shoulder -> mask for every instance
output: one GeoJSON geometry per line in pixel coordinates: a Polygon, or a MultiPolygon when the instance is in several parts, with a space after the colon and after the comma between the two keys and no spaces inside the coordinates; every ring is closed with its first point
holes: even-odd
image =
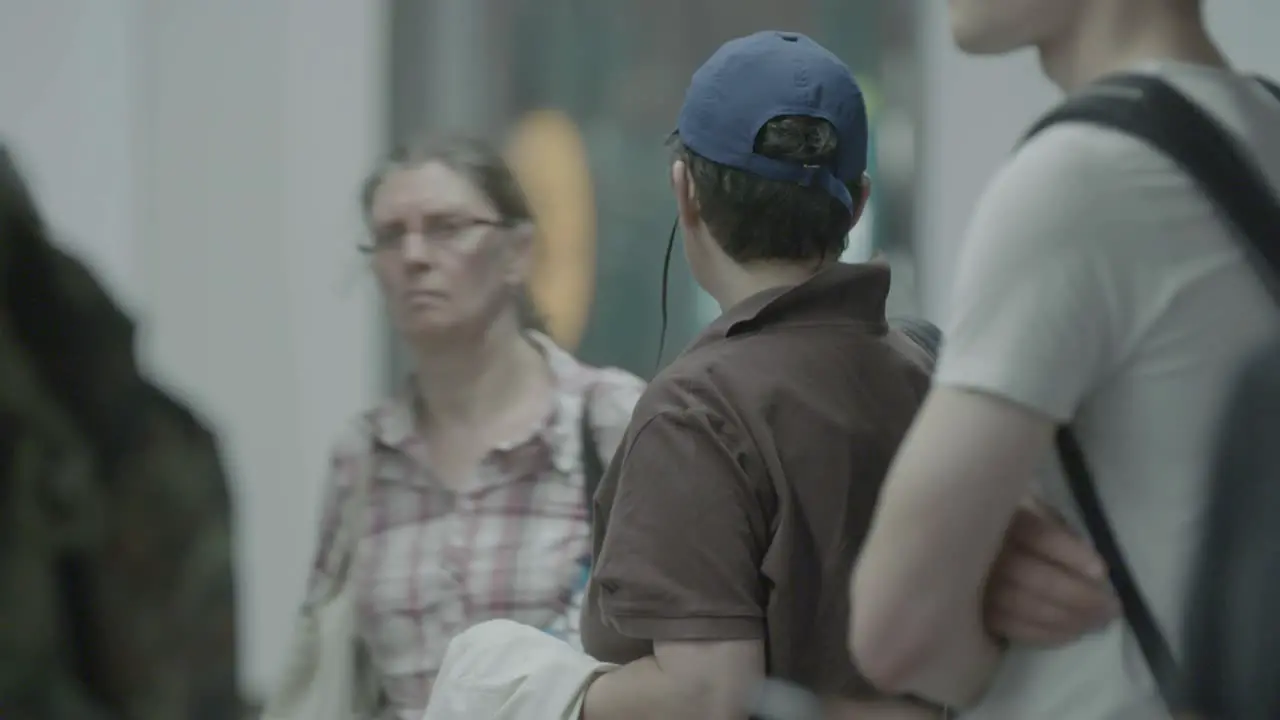
{"type": "Polygon", "coordinates": [[[652,431],[673,427],[695,430],[723,445],[736,446],[742,435],[731,422],[736,417],[726,397],[740,395],[730,385],[737,384],[727,372],[714,345],[695,349],[676,358],[650,382],[637,402],[633,416],[633,425],[637,433],[659,434],[652,431]]]}
{"type": "Polygon", "coordinates": [[[625,425],[637,401],[645,387],[645,382],[635,375],[617,367],[598,367],[585,363],[543,333],[529,332],[528,337],[542,352],[556,381],[559,393],[585,397],[594,426],[607,427],[621,423],[625,425]]]}
{"type": "Polygon", "coordinates": [[[1086,251],[1108,252],[1121,249],[1110,241],[1138,224],[1162,221],[1159,213],[1152,213],[1149,204],[1168,191],[1186,192],[1190,186],[1175,174],[1172,162],[1136,138],[1114,130],[1078,123],[1066,123],[1045,129],[1020,147],[996,175],[977,203],[966,242],[978,246],[996,246],[1020,258],[1019,249],[1032,250],[1039,256],[1086,251]]]}
{"type": "Polygon", "coordinates": [[[379,439],[388,429],[388,423],[396,423],[396,403],[388,399],[371,408],[351,417],[338,429],[330,443],[328,474],[330,479],[330,491],[339,490],[345,491],[350,489],[372,461],[376,448],[384,444],[379,439]]]}
{"type": "Polygon", "coordinates": [[[600,368],[583,365],[587,380],[584,397],[587,411],[590,415],[590,422],[604,458],[610,459],[623,442],[625,433],[630,426],[635,408],[646,387],[645,382],[637,376],[617,368],[600,368]]]}
{"type": "Polygon", "coordinates": [[[588,376],[587,395],[593,419],[598,425],[611,424],[626,424],[646,388],[646,382],[638,376],[619,368],[584,366],[588,376]]]}
{"type": "Polygon", "coordinates": [[[1014,152],[995,178],[992,188],[1009,192],[1022,185],[1031,185],[1023,189],[1031,192],[1051,190],[1073,197],[1098,197],[1106,193],[1083,192],[1095,188],[1094,182],[1100,182],[1102,189],[1133,186],[1132,174],[1164,165],[1161,154],[1144,142],[1122,131],[1081,122],[1065,122],[1048,127],[1027,140],[1014,152]]]}
{"type": "Polygon", "coordinates": [[[955,301],[963,305],[967,296],[1001,297],[1069,293],[1077,296],[1091,293],[1100,302],[1113,302],[1122,285],[1135,282],[1163,262],[1160,239],[1184,232],[1179,226],[1197,222],[1204,202],[1194,191],[1190,180],[1177,171],[1173,162],[1142,142],[1121,132],[1079,123],[1066,123],[1048,128],[1026,142],[997,173],[978,202],[966,232],[957,272],[955,301]]]}
{"type": "Polygon", "coordinates": [[[634,491],[637,485],[646,488],[645,494],[666,492],[674,497],[682,497],[688,488],[677,479],[693,477],[705,480],[704,487],[710,484],[754,487],[760,484],[765,474],[752,446],[745,441],[746,435],[730,421],[730,415],[705,406],[667,404],[662,407],[650,407],[643,415],[638,411],[618,452],[620,456],[619,474],[622,478],[631,477],[634,481],[619,480],[619,484],[634,491]],[[662,482],[657,478],[671,478],[674,482],[662,482]]]}

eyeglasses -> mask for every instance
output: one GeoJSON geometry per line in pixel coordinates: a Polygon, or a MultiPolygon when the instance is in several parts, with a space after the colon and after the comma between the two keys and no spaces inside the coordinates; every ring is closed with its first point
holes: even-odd
{"type": "MultiPolygon", "coordinates": [[[[418,233],[426,243],[446,249],[453,250],[467,249],[480,234],[471,231],[479,227],[505,227],[509,225],[507,221],[487,218],[469,217],[453,215],[442,215],[438,216],[424,216],[418,233]]],[[[360,246],[360,250],[367,253],[397,251],[402,250],[405,239],[409,234],[403,224],[397,223],[375,229],[368,241],[360,246]]]]}

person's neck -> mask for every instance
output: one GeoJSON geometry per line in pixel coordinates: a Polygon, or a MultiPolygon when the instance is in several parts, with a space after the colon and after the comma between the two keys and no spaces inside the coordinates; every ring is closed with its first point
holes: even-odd
{"type": "Polygon", "coordinates": [[[540,365],[540,353],[524,335],[514,319],[504,319],[478,333],[433,344],[430,350],[417,353],[415,365],[415,381],[424,423],[473,424],[500,412],[534,380],[540,365]]]}
{"type": "Polygon", "coordinates": [[[1171,12],[1168,8],[1146,0],[1125,0],[1096,6],[1097,10],[1086,13],[1071,31],[1039,47],[1041,64],[1048,77],[1065,92],[1070,93],[1104,76],[1146,62],[1172,61],[1227,68],[1229,62],[1209,37],[1201,17],[1192,12],[1171,12]]]}
{"type": "Polygon", "coordinates": [[[745,265],[726,263],[720,271],[716,289],[709,291],[724,312],[751,297],[767,290],[796,286],[805,282],[835,261],[817,264],[813,263],[775,262],[756,262],[745,265]]]}

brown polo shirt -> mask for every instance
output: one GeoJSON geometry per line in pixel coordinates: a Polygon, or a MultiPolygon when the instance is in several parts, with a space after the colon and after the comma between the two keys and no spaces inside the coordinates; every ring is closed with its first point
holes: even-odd
{"type": "Polygon", "coordinates": [[[596,494],[593,548],[595,563],[582,623],[584,649],[601,660],[623,664],[652,654],[654,641],[764,639],[769,673],[819,691],[859,699],[874,695],[853,667],[847,649],[850,571],[868,529],[881,483],[928,387],[927,360],[915,345],[887,327],[884,308],[891,277],[885,265],[838,265],[826,269],[802,285],[762,292],[726,312],[651,383],[637,405],[626,434],[596,494]]]}

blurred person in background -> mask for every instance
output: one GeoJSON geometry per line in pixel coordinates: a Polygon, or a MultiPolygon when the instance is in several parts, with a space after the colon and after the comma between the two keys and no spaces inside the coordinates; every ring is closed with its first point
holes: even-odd
{"type": "Polygon", "coordinates": [[[230,496],[215,438],[195,415],[140,375],[133,347],[134,325],[86,267],[57,247],[10,155],[0,145],[0,469],[0,717],[39,720],[153,720],[186,719],[231,720],[243,712],[238,695],[230,496]]]}
{"type": "Polygon", "coordinates": [[[356,641],[364,648],[387,715],[416,720],[422,715],[450,639],[477,622],[501,618],[548,630],[573,644],[589,558],[589,475],[606,465],[621,437],[644,382],[622,371],[585,366],[536,329],[526,287],[538,233],[526,199],[503,158],[485,142],[462,137],[441,137],[410,144],[392,155],[366,182],[361,199],[370,239],[366,250],[392,322],[412,354],[414,370],[401,392],[361,416],[334,451],[315,565],[304,605],[324,597],[329,587],[337,524],[352,496],[364,498],[367,521],[356,544],[352,572],[357,610],[356,641]],[[367,494],[352,491],[367,483],[367,494]]]}
{"type": "MultiPolygon", "coordinates": [[[[1241,362],[1276,330],[1279,316],[1226,214],[1173,159],[1132,134],[1090,123],[1065,122],[1047,127],[1023,144],[994,178],[975,209],[962,251],[935,385],[894,464],[855,575],[851,645],[859,665],[884,689],[912,692],[967,708],[966,719],[1077,717],[1081,720],[1144,720],[1169,717],[1177,708],[1176,669],[1143,661],[1158,643],[1179,648],[1193,561],[1207,504],[1211,461],[1221,411],[1241,362]],[[1100,500],[1098,513],[1109,523],[1134,582],[1120,582],[1132,608],[1145,601],[1150,622],[1117,622],[1078,641],[1048,648],[1001,642],[983,627],[980,597],[1010,519],[1038,469],[1066,467],[1050,456],[1069,425],[1083,457],[1100,500]]],[[[1201,0],[950,0],[951,29],[961,49],[983,55],[1036,47],[1046,75],[1066,93],[1083,91],[1115,72],[1138,76],[1149,88],[1158,81],[1228,130],[1275,186],[1280,188],[1280,105],[1258,79],[1235,71],[1207,33],[1201,0]]],[[[1063,474],[1045,476],[1044,495],[1058,510],[1083,519],[1063,474]]],[[[1112,97],[1138,108],[1144,93],[1118,91],[1112,97]]]]}

